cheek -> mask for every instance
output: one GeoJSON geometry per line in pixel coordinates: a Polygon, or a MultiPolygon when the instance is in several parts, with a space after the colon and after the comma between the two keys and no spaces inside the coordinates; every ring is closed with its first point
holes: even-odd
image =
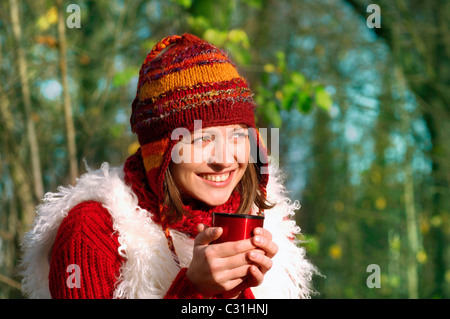
{"type": "Polygon", "coordinates": [[[194,162],[193,157],[192,147],[191,144],[184,143],[182,142],[178,142],[174,147],[171,154],[171,159],[174,164],[192,163],[194,162]]]}
{"type": "Polygon", "coordinates": [[[235,145],[234,146],[233,153],[237,163],[246,165],[248,163],[250,154],[250,144],[248,140],[248,138],[246,142],[235,145]]]}
{"type": "Polygon", "coordinates": [[[191,164],[181,163],[179,164],[171,163],[170,168],[172,177],[177,187],[178,187],[185,190],[189,188],[189,185],[192,184],[192,178],[195,178],[195,172],[194,174],[195,166],[196,165],[191,164]]]}

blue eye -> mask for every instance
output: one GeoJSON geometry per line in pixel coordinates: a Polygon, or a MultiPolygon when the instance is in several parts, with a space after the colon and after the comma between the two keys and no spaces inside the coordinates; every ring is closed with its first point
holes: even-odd
{"type": "Polygon", "coordinates": [[[204,135],[204,136],[197,138],[192,141],[192,144],[196,144],[197,145],[201,143],[203,144],[208,142],[212,140],[212,137],[208,135],[204,135]]]}
{"type": "Polygon", "coordinates": [[[239,141],[245,139],[248,135],[248,133],[245,129],[245,131],[243,130],[239,130],[241,131],[237,131],[233,133],[231,137],[236,140],[239,141]]]}

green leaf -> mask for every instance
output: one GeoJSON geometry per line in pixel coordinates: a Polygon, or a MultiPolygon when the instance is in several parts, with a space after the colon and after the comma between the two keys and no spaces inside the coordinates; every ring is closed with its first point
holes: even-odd
{"type": "Polygon", "coordinates": [[[311,110],[313,104],[310,95],[305,92],[301,91],[303,92],[299,92],[297,96],[297,107],[300,112],[307,113],[311,110]]]}
{"type": "Polygon", "coordinates": [[[176,0],[175,2],[180,5],[186,9],[190,8],[192,5],[192,0],[176,0]]]}
{"type": "Polygon", "coordinates": [[[191,29],[195,31],[194,33],[196,33],[200,34],[209,28],[210,28],[210,21],[206,18],[202,16],[189,16],[187,19],[188,24],[191,29]]]}
{"type": "Polygon", "coordinates": [[[273,124],[275,128],[276,127],[281,127],[282,123],[282,119],[279,110],[274,101],[269,101],[271,102],[267,102],[264,106],[264,113],[266,121],[273,124]]]}
{"type": "Polygon", "coordinates": [[[274,65],[272,64],[265,64],[263,68],[264,72],[268,73],[272,73],[276,71],[276,69],[274,65]]]}
{"type": "Polygon", "coordinates": [[[226,31],[222,31],[212,28],[210,28],[205,31],[203,35],[203,39],[219,47],[223,47],[227,39],[227,37],[228,33],[226,31]]]}
{"type": "Polygon", "coordinates": [[[303,74],[296,72],[292,72],[291,76],[291,80],[297,87],[301,88],[305,85],[306,81],[305,76],[304,78],[303,74]]]}
{"type": "Polygon", "coordinates": [[[285,53],[282,51],[277,51],[276,54],[277,61],[277,65],[280,71],[283,72],[285,71],[286,67],[286,60],[285,53]]]}
{"type": "Polygon", "coordinates": [[[249,48],[250,44],[248,36],[244,30],[240,29],[232,29],[228,34],[228,38],[231,42],[239,44],[244,48],[249,48]]]}
{"type": "Polygon", "coordinates": [[[297,94],[298,90],[297,86],[292,83],[291,83],[284,85],[282,88],[283,95],[282,106],[283,109],[290,110],[293,104],[295,98],[297,94]]]}
{"type": "Polygon", "coordinates": [[[316,90],[315,95],[315,101],[317,106],[328,111],[330,110],[332,104],[332,100],[328,92],[322,87],[318,87],[316,90]]]}
{"type": "Polygon", "coordinates": [[[127,85],[132,78],[139,75],[139,69],[138,69],[134,67],[129,67],[124,70],[115,74],[113,78],[113,86],[119,87],[122,86],[127,85]]]}

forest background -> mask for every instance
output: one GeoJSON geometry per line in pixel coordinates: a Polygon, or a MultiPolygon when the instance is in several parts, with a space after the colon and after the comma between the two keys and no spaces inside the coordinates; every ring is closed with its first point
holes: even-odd
{"type": "Polygon", "coordinates": [[[225,49],[249,81],[258,104],[258,127],[279,128],[279,159],[291,198],[299,200],[302,206],[296,217],[303,234],[301,238],[310,258],[325,277],[315,276],[316,298],[450,298],[450,172],[449,168],[450,148],[450,2],[409,0],[376,1],[354,0],[178,0],[126,1],[0,0],[0,298],[22,298],[18,268],[22,236],[30,227],[38,204],[45,193],[74,182],[86,169],[83,159],[94,169],[105,161],[118,166],[138,148],[136,137],[130,132],[129,121],[140,65],[155,43],[167,35],[193,33],[225,49]],[[379,29],[373,25],[376,20],[368,8],[371,3],[380,7],[379,29]]]}

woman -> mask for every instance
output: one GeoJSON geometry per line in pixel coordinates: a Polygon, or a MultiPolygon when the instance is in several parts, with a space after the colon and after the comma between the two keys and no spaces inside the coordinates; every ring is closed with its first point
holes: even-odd
{"type": "Polygon", "coordinates": [[[99,171],[89,171],[78,180],[74,187],[60,188],[58,193],[48,193],[38,209],[38,217],[24,241],[23,276],[23,291],[31,297],[76,298],[303,298],[311,295],[310,281],[315,269],[304,257],[304,249],[297,246],[294,237],[300,230],[290,218],[299,205],[286,197],[279,178],[268,165],[266,150],[255,128],[254,105],[250,89],[226,54],[209,43],[189,34],[166,37],[148,54],[140,70],[136,97],[132,105],[131,126],[142,147],[119,168],[110,168],[105,162],[99,171]],[[222,233],[222,228],[210,227],[212,211],[219,212],[265,214],[265,227],[255,229],[253,238],[236,242],[212,244],[222,233]]]}

